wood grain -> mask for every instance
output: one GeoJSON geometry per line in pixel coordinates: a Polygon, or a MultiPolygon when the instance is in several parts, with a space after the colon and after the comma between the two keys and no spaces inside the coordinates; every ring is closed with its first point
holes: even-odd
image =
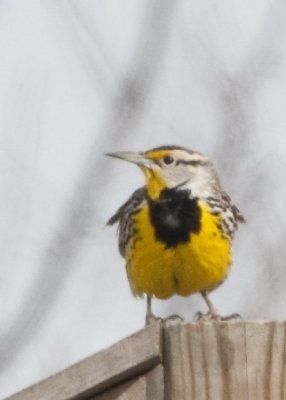
{"type": "Polygon", "coordinates": [[[233,322],[201,323],[185,324],[168,322],[165,327],[164,334],[165,339],[164,346],[165,386],[167,400],[242,400],[246,399],[253,400],[286,400],[286,365],[285,340],[286,326],[285,322],[257,322],[233,322]]]}
{"type": "Polygon", "coordinates": [[[112,346],[108,349],[100,352],[33,386],[8,398],[10,400],[56,400],[87,399],[96,393],[100,392],[117,384],[122,381],[130,379],[137,375],[142,374],[151,368],[161,363],[162,358],[161,329],[161,322],[156,322],[147,327],[143,330],[131,336],[112,346]]]}
{"type": "Polygon", "coordinates": [[[132,400],[286,400],[286,322],[251,322],[203,322],[187,324],[176,321],[168,321],[163,324],[163,332],[160,322],[156,322],[142,331],[95,355],[9,398],[9,400],[132,400]]]}
{"type": "Polygon", "coordinates": [[[163,366],[162,365],[158,365],[151,370],[145,374],[132,379],[100,394],[89,399],[91,400],[164,400],[163,366]]]}

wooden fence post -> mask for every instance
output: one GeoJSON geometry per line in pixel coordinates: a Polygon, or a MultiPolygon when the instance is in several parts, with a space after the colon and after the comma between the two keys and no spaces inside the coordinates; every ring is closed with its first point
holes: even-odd
{"type": "Polygon", "coordinates": [[[244,321],[232,322],[210,322],[184,323],[177,321],[167,321],[163,323],[157,321],[139,332],[107,349],[92,356],[41,382],[10,397],[6,400],[206,400],[286,400],[286,322],[262,321],[248,322],[244,321]]]}
{"type": "Polygon", "coordinates": [[[248,322],[231,322],[179,324],[166,323],[165,331],[164,356],[166,390],[166,400],[286,400],[286,383],[285,322],[248,322]]]}

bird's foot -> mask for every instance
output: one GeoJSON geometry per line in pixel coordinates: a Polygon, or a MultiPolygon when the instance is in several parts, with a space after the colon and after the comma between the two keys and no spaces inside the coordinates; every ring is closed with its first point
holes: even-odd
{"type": "Polygon", "coordinates": [[[195,315],[194,317],[194,321],[199,322],[217,321],[221,318],[220,317],[218,314],[214,314],[209,312],[205,314],[201,313],[203,312],[198,311],[195,315]]]}
{"type": "Polygon", "coordinates": [[[180,316],[176,314],[173,314],[165,318],[158,317],[151,313],[146,316],[145,323],[146,326],[151,324],[157,321],[167,322],[168,321],[184,321],[184,319],[180,316]]]}
{"type": "Polygon", "coordinates": [[[217,322],[222,321],[235,321],[242,320],[241,314],[235,313],[228,316],[222,316],[217,312],[209,312],[206,314],[201,313],[203,312],[197,312],[195,315],[194,320],[198,322],[202,322],[217,321],[217,322]]]}
{"type": "Polygon", "coordinates": [[[184,321],[184,318],[177,314],[171,314],[171,315],[165,318],[164,321],[170,321],[168,320],[174,321],[178,320],[182,322],[184,321]]]}
{"type": "Polygon", "coordinates": [[[156,322],[157,321],[162,321],[162,318],[158,317],[157,317],[152,313],[150,313],[146,315],[145,322],[145,326],[151,325],[152,324],[156,322]]]}
{"type": "Polygon", "coordinates": [[[182,323],[184,320],[184,318],[179,315],[175,314],[173,314],[163,319],[163,323],[165,326],[176,325],[179,323],[182,323]]]}
{"type": "Polygon", "coordinates": [[[221,317],[221,320],[224,321],[236,321],[243,320],[242,316],[241,315],[237,313],[232,313],[234,314],[231,314],[227,316],[221,317]]]}

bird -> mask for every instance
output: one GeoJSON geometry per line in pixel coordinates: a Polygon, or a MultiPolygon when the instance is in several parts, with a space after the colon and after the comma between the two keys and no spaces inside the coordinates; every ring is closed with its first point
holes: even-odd
{"type": "Polygon", "coordinates": [[[244,223],[245,219],[238,207],[233,204],[228,194],[224,191],[218,174],[211,160],[202,153],[179,146],[167,145],[153,148],[144,152],[122,152],[106,153],[107,156],[131,162],[139,167],[145,176],[146,184],[135,191],[108,221],[107,225],[118,224],[119,242],[119,251],[126,263],[126,271],[132,293],[137,297],[147,297],[146,325],[151,323],[156,318],[152,310],[152,298],[167,299],[174,295],[189,296],[199,292],[205,300],[208,310],[207,314],[198,313],[198,320],[218,320],[231,319],[239,314],[222,317],[210,299],[208,294],[223,283],[227,276],[232,262],[232,241],[239,223],[244,223]]]}

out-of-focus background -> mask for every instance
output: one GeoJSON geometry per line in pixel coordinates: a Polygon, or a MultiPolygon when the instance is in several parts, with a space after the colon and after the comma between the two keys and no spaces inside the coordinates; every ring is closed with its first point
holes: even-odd
{"type": "MultiPolygon", "coordinates": [[[[282,319],[286,317],[285,263],[286,211],[285,167],[286,143],[286,3],[282,0],[208,0],[199,2],[183,0],[84,0],[1,0],[0,5],[0,176],[1,187],[0,208],[0,393],[1,399],[95,352],[144,327],[145,301],[133,299],[129,289],[123,259],[118,255],[116,228],[104,228],[105,222],[130,194],[144,182],[142,174],[133,165],[104,157],[105,152],[124,150],[144,150],[161,144],[177,144],[206,153],[216,164],[226,190],[246,216],[248,224],[240,229],[234,244],[234,264],[228,280],[211,297],[223,314],[238,312],[248,319],[282,319]]],[[[154,301],[154,311],[162,316],[177,312],[190,321],[198,310],[206,311],[200,296],[188,298],[175,297],[168,301],[154,301]]]]}

